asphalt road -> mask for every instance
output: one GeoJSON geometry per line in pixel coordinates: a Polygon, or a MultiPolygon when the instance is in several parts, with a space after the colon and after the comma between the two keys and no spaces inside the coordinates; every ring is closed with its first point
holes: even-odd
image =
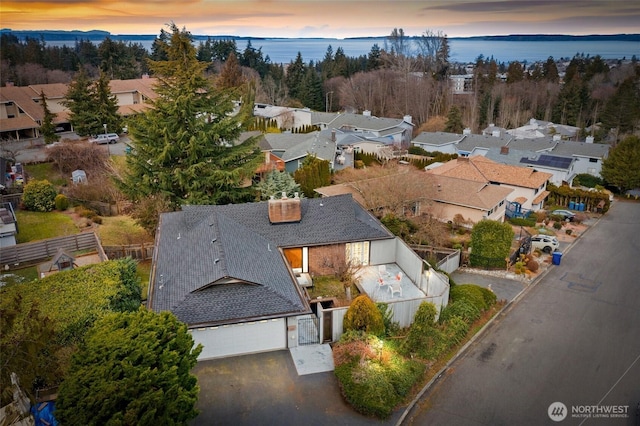
{"type": "Polygon", "coordinates": [[[564,254],[560,265],[549,269],[547,275],[530,288],[517,303],[513,304],[469,350],[455,362],[429,390],[403,423],[415,425],[533,425],[556,424],[563,413],[566,417],[558,425],[636,425],[636,408],[640,400],[640,204],[616,201],[602,220],[581,237],[581,241],[564,254]],[[548,415],[549,406],[560,401],[566,409],[556,404],[555,416],[548,415]],[[616,417],[611,414],[603,414],[602,410],[617,411],[616,417]],[[600,410],[589,419],[586,411],[600,410]]]}
{"type": "MultiPolygon", "coordinates": [[[[19,141],[5,142],[2,143],[2,155],[12,157],[15,155],[17,161],[25,164],[43,162],[47,160],[47,149],[42,136],[41,138],[29,139],[19,141]]],[[[124,155],[127,143],[129,142],[127,135],[121,135],[118,143],[109,145],[105,144],[100,146],[111,155],[124,155]]],[[[65,132],[59,134],[62,144],[67,140],[76,140],[81,139],[75,132],[65,132]]]]}

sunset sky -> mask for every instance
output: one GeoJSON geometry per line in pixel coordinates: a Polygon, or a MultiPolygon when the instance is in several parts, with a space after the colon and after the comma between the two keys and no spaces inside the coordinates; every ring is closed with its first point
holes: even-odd
{"type": "Polygon", "coordinates": [[[407,1],[375,0],[314,1],[310,0],[183,0],[2,0],[0,4],[0,27],[16,30],[104,30],[114,34],[158,34],[165,24],[172,21],[196,35],[226,35],[264,37],[328,37],[335,38],[388,35],[393,28],[403,28],[407,35],[419,35],[427,31],[442,32],[450,37],[515,34],[611,34],[640,32],[640,2],[636,0],[432,0],[407,1]]]}

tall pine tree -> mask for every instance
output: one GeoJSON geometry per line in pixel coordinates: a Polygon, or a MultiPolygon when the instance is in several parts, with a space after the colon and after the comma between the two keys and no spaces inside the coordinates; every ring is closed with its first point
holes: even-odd
{"type": "Polygon", "coordinates": [[[42,106],[44,114],[42,122],[40,129],[43,135],[45,143],[48,144],[59,140],[59,136],[55,132],[55,125],[53,121],[56,115],[49,110],[44,92],[41,91],[40,96],[40,102],[42,106]]]}
{"type": "MultiPolygon", "coordinates": [[[[204,77],[205,63],[200,63],[196,58],[196,51],[189,32],[172,24],[170,37],[162,49],[167,52],[168,60],[151,62],[150,67],[159,80],[155,89],[158,96],[151,104],[151,108],[131,123],[129,130],[133,149],[127,157],[127,172],[119,181],[121,189],[134,201],[153,196],[166,198],[175,209],[184,204],[221,204],[253,200],[253,194],[245,184],[253,175],[262,158],[254,138],[238,143],[245,117],[244,110],[235,116],[231,95],[227,92],[215,89],[211,81],[204,77]]],[[[252,107],[251,99],[244,99],[243,106],[252,107]]]]}
{"type": "Polygon", "coordinates": [[[64,104],[70,111],[69,120],[75,132],[80,136],[85,136],[103,132],[102,124],[97,117],[94,102],[92,83],[87,74],[84,68],[81,67],[75,78],[69,86],[66,94],[64,104]]]}

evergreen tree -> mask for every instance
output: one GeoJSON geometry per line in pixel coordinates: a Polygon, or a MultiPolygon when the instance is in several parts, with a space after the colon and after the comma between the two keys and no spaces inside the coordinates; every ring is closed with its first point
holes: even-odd
{"type": "Polygon", "coordinates": [[[329,162],[321,159],[314,155],[308,155],[303,161],[302,167],[294,172],[294,179],[300,186],[305,196],[309,198],[312,198],[316,196],[315,189],[321,187],[331,185],[331,172],[329,162]]]}
{"type": "Polygon", "coordinates": [[[93,92],[94,102],[94,107],[100,130],[93,133],[105,132],[104,124],[107,124],[106,132],[120,133],[122,128],[122,119],[118,112],[117,97],[111,94],[110,86],[109,85],[110,81],[106,73],[101,72],[99,78],[95,83],[93,92]]]}
{"type": "Polygon", "coordinates": [[[587,108],[589,101],[589,92],[587,87],[576,73],[574,78],[563,85],[552,113],[552,121],[561,124],[566,124],[579,127],[584,121],[589,114],[587,108]]]}
{"type": "Polygon", "coordinates": [[[256,185],[256,189],[258,190],[261,200],[267,200],[272,196],[280,197],[280,196],[284,191],[291,199],[297,192],[300,197],[302,192],[299,183],[298,185],[292,175],[286,172],[281,172],[277,170],[274,170],[269,173],[266,176],[261,182],[256,185]]]}
{"type": "Polygon", "coordinates": [[[324,57],[320,64],[322,75],[322,79],[326,81],[327,80],[335,76],[334,71],[334,55],[333,50],[331,45],[329,45],[326,52],[324,57]]]}
{"type": "Polygon", "coordinates": [[[93,93],[92,84],[83,66],[68,87],[65,97],[64,105],[70,110],[69,121],[73,127],[73,129],[80,137],[103,132],[102,125],[97,116],[94,103],[95,98],[93,93]]]}
{"type": "Polygon", "coordinates": [[[168,60],[168,56],[165,49],[170,38],[170,34],[163,29],[162,28],[159,35],[152,43],[150,59],[154,61],[164,61],[168,60]]]}
{"type": "Polygon", "coordinates": [[[71,367],[60,388],[56,405],[56,418],[63,424],[88,425],[113,424],[133,425],[186,424],[198,414],[195,406],[199,390],[197,379],[191,372],[202,349],[200,345],[196,347],[186,325],[180,322],[169,312],[155,313],[141,307],[137,312],[107,314],[96,322],[88,332],[79,350],[72,358],[71,367]]]}
{"type": "Polygon", "coordinates": [[[452,106],[448,114],[445,129],[444,131],[447,132],[462,134],[464,129],[464,125],[462,119],[461,113],[457,106],[452,106]]]}
{"type": "Polygon", "coordinates": [[[262,158],[254,137],[237,144],[244,120],[251,116],[253,102],[250,96],[243,100],[241,114],[233,115],[232,93],[222,90],[216,90],[203,73],[206,64],[197,61],[191,34],[184,29],[180,31],[173,23],[171,37],[165,48],[168,55],[168,61],[151,61],[150,67],[160,80],[156,88],[159,97],[152,101],[152,107],[131,123],[129,131],[133,149],[127,157],[127,172],[119,182],[121,188],[131,199],[136,200],[150,196],[166,197],[174,209],[183,204],[220,204],[253,200],[252,191],[244,185],[253,175],[262,158]]]}
{"type": "Polygon", "coordinates": [[[382,57],[380,48],[376,42],[372,47],[367,57],[366,70],[369,71],[376,70],[382,66],[382,57]]]}
{"type": "Polygon", "coordinates": [[[300,90],[299,99],[305,106],[313,110],[324,110],[324,102],[322,86],[322,82],[319,75],[313,67],[308,67],[300,90]]]}
{"type": "Polygon", "coordinates": [[[603,161],[601,174],[604,180],[610,184],[617,186],[621,192],[625,192],[630,189],[640,188],[640,139],[636,136],[628,136],[615,147],[610,150],[608,158],[603,161]]]}
{"type": "Polygon", "coordinates": [[[524,70],[522,66],[518,61],[514,61],[509,64],[507,71],[507,76],[506,83],[509,84],[515,83],[524,80],[524,70]]]}
{"type": "Polygon", "coordinates": [[[139,77],[140,73],[139,68],[133,54],[133,50],[128,47],[123,41],[113,41],[110,37],[106,37],[102,43],[98,46],[99,55],[101,60],[100,67],[103,72],[107,74],[109,79],[133,79],[139,77]]]}
{"type": "Polygon", "coordinates": [[[608,100],[602,113],[602,123],[606,129],[616,129],[619,136],[631,132],[636,128],[640,122],[640,77],[629,77],[620,84],[611,98],[608,100]]]}
{"type": "Polygon", "coordinates": [[[289,90],[289,96],[295,99],[299,99],[303,81],[306,73],[306,67],[303,61],[302,56],[300,52],[298,52],[295,61],[291,62],[286,71],[285,82],[289,90]]]}
{"type": "Polygon", "coordinates": [[[542,74],[545,80],[552,83],[557,83],[559,80],[559,73],[555,62],[552,57],[549,57],[543,66],[542,70],[542,74]]]}
{"type": "Polygon", "coordinates": [[[40,129],[43,135],[45,143],[48,144],[55,142],[59,140],[59,136],[55,132],[55,125],[53,121],[56,116],[49,110],[44,92],[41,91],[40,96],[40,103],[42,106],[44,114],[42,122],[40,129]]]}

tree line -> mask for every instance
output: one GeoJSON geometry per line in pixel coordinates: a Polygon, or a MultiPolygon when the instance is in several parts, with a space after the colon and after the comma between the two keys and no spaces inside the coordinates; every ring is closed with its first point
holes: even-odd
{"type": "MultiPolygon", "coordinates": [[[[444,119],[454,106],[458,109],[463,125],[477,133],[490,124],[506,128],[520,127],[531,118],[579,127],[582,131],[580,136],[593,135],[597,141],[616,141],[637,129],[640,121],[640,68],[635,57],[630,61],[605,61],[600,57],[577,54],[570,60],[558,61],[550,57],[544,62],[530,64],[518,62],[499,63],[492,57],[479,56],[473,64],[455,64],[449,62],[450,52],[447,35],[429,30],[417,37],[408,37],[402,29],[395,28],[381,46],[375,44],[367,55],[348,57],[340,46],[335,50],[329,45],[322,61],[305,61],[300,52],[287,64],[277,64],[249,41],[244,49],[238,47],[235,40],[208,39],[195,45],[197,60],[206,64],[205,73],[224,87],[238,87],[250,80],[255,87],[255,101],[293,107],[307,107],[317,111],[371,111],[372,115],[384,117],[412,117],[417,131],[444,131],[444,119]],[[470,89],[466,94],[453,94],[449,77],[453,74],[466,74],[465,65],[473,71],[470,89]]],[[[46,46],[43,40],[27,39],[23,42],[10,34],[3,33],[1,38],[2,82],[12,81],[17,85],[72,81],[79,68],[85,69],[89,77],[97,79],[102,72],[109,79],[139,78],[143,74],[153,74],[148,62],[167,59],[161,47],[170,34],[163,29],[148,52],[139,44],[106,39],[97,46],[88,41],[79,40],[74,47],[46,46]]]]}

